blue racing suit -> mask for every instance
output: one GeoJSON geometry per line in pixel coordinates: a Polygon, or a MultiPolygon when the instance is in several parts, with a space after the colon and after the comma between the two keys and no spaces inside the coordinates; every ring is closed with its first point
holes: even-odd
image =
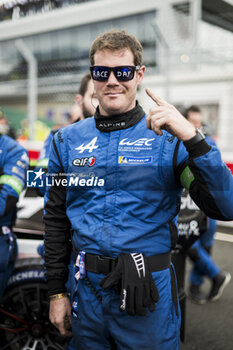
{"type": "MultiPolygon", "coordinates": [[[[59,130],[54,138],[49,159],[49,174],[58,174],[45,194],[45,257],[49,294],[64,292],[69,258],[67,244],[71,224],[73,231],[73,243],[75,250],[115,258],[122,253],[140,252],[147,256],[152,256],[170,252],[176,243],[178,235],[176,224],[180,198],[183,186],[187,187],[197,205],[211,217],[227,220],[233,220],[233,179],[229,170],[221,160],[219,152],[215,147],[211,147],[203,140],[188,149],[172,135],[165,131],[161,137],[147,128],[145,114],[138,104],[134,109],[120,116],[102,117],[96,112],[95,117],[84,120],[59,130]]],[[[151,272],[160,296],[153,313],[147,310],[146,316],[133,316],[118,310],[119,296],[114,290],[104,290],[98,285],[105,274],[86,271],[87,280],[80,278],[77,284],[77,296],[73,321],[73,334],[76,341],[76,349],[91,349],[99,350],[110,349],[110,339],[114,339],[117,349],[179,350],[180,311],[178,307],[173,267],[171,266],[160,271],[151,272]]]]}
{"type": "MultiPolygon", "coordinates": [[[[203,282],[203,276],[207,276],[212,279],[219,274],[220,270],[219,266],[214,262],[210,254],[211,249],[214,241],[214,237],[216,230],[216,220],[208,218],[208,227],[206,232],[202,234],[202,235],[192,246],[189,250],[188,253],[190,257],[193,261],[193,267],[191,271],[189,279],[192,284],[200,286],[203,282]]],[[[216,144],[212,138],[206,135],[206,142],[212,146],[217,147],[216,144]]]]}
{"type": "Polygon", "coordinates": [[[52,130],[51,130],[45,141],[43,145],[43,147],[40,153],[38,161],[36,166],[37,166],[38,169],[39,167],[47,169],[48,167],[49,153],[53,138],[55,134],[58,130],[59,129],[54,129],[52,130]]]}
{"type": "Polygon", "coordinates": [[[14,266],[17,255],[17,244],[15,235],[12,232],[12,226],[14,225],[16,217],[16,204],[20,194],[25,187],[26,183],[26,169],[27,171],[29,161],[27,151],[13,139],[5,135],[0,135],[0,299],[1,299],[9,278],[14,266]]]}

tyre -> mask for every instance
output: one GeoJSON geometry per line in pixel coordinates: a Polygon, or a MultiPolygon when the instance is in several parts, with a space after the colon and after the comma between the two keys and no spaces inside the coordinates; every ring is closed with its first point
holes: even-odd
{"type": "Polygon", "coordinates": [[[49,305],[47,293],[47,287],[43,270],[42,259],[38,258],[31,258],[29,259],[23,259],[19,260],[10,279],[2,300],[0,310],[0,350],[62,350],[67,349],[69,339],[60,335],[59,331],[49,322],[49,305]]]}

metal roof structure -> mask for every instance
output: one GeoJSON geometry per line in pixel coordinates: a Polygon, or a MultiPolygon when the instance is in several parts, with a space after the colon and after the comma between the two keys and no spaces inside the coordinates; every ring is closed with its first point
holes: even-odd
{"type": "MultiPolygon", "coordinates": [[[[214,25],[218,26],[222,28],[230,31],[233,32],[233,2],[227,2],[223,0],[202,0],[202,20],[214,25]]],[[[173,6],[176,10],[184,13],[188,13],[189,11],[190,2],[189,1],[185,1],[182,3],[178,3],[173,5],[173,6]]]]}

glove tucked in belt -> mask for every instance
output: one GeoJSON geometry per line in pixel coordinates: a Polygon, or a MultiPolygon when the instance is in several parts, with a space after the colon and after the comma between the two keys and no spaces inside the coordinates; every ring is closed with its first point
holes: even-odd
{"type": "Polygon", "coordinates": [[[104,278],[100,281],[100,286],[105,289],[112,288],[117,288],[120,284],[120,302],[119,307],[120,311],[126,311],[131,315],[136,315],[145,316],[147,306],[150,312],[155,311],[155,302],[157,302],[159,298],[158,292],[151,274],[148,262],[148,258],[142,254],[136,253],[130,254],[119,254],[116,265],[113,270],[104,278]]]}

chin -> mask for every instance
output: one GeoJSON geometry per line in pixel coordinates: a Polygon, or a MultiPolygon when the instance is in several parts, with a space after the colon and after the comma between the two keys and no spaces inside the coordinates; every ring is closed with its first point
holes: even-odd
{"type": "Polygon", "coordinates": [[[107,104],[103,106],[103,110],[109,115],[112,115],[122,113],[122,109],[123,110],[119,103],[120,102],[113,101],[112,102],[107,104]]]}
{"type": "Polygon", "coordinates": [[[110,107],[106,109],[106,112],[110,115],[117,115],[123,113],[124,113],[124,109],[120,108],[122,107],[116,106],[117,107],[113,106],[108,106],[110,107]]]}

